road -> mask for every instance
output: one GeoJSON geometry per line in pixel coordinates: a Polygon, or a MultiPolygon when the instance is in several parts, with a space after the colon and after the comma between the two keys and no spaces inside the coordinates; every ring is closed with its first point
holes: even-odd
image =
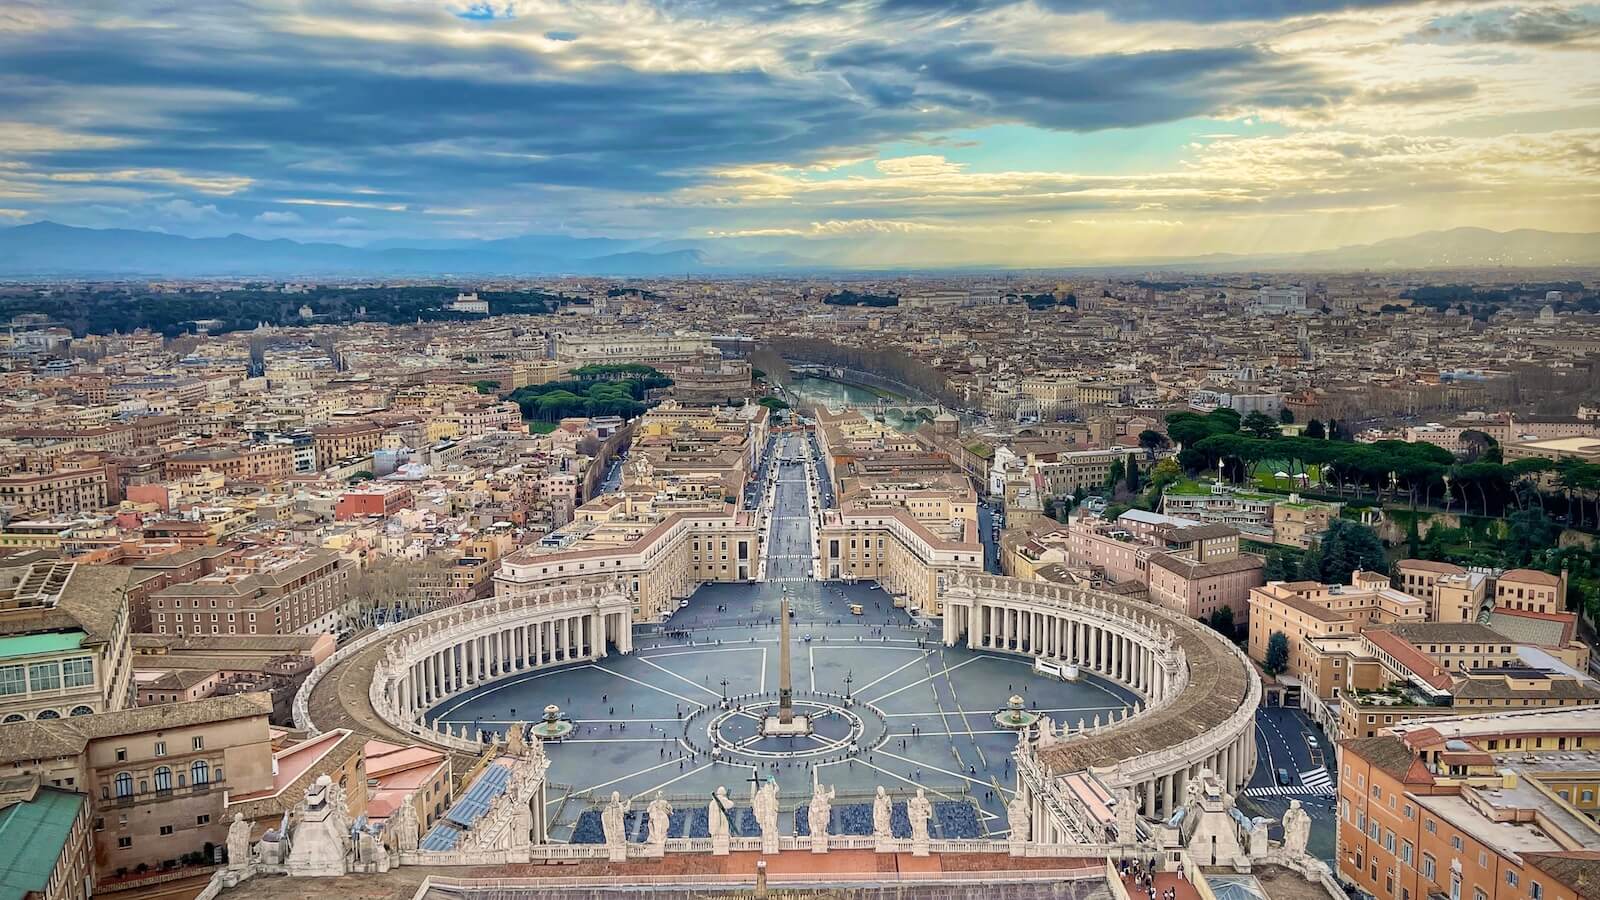
{"type": "Polygon", "coordinates": [[[994,527],[994,509],[985,502],[980,501],[978,505],[979,532],[984,548],[985,571],[991,574],[1001,574],[999,562],[999,536],[997,531],[994,527]]]}
{"type": "MultiPolygon", "coordinates": [[[[1256,712],[1257,766],[1250,785],[1242,792],[1239,801],[1241,809],[1248,814],[1280,819],[1292,800],[1298,799],[1311,817],[1312,829],[1308,848],[1313,855],[1331,863],[1334,859],[1337,798],[1335,750],[1320,728],[1299,709],[1263,707],[1256,712]],[[1288,784],[1279,784],[1278,769],[1286,770],[1288,784]]],[[[1270,832],[1275,839],[1281,839],[1281,829],[1274,825],[1270,832]]]]}

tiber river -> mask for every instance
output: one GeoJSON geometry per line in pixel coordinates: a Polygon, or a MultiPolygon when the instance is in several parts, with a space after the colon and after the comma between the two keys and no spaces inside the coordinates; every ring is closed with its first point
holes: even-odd
{"type": "MultiPolygon", "coordinates": [[[[792,377],[789,389],[803,399],[823,406],[836,407],[849,406],[866,407],[865,415],[873,415],[869,408],[875,405],[880,395],[892,403],[904,403],[904,397],[893,392],[830,379],[797,375],[792,377]]],[[[901,430],[913,430],[918,423],[915,419],[904,419],[892,413],[886,418],[886,424],[901,430]]]]}

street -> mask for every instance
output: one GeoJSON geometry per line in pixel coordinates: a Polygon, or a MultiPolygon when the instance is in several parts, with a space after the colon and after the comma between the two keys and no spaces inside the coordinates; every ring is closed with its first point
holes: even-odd
{"type": "MultiPolygon", "coordinates": [[[[1292,799],[1299,799],[1313,821],[1308,850],[1317,857],[1332,862],[1334,855],[1337,801],[1335,749],[1319,727],[1300,709],[1262,706],[1256,713],[1257,766],[1250,784],[1241,793],[1238,806],[1247,814],[1280,819],[1292,799]],[[1279,769],[1286,770],[1289,784],[1279,784],[1279,769]]],[[[1274,839],[1281,839],[1281,828],[1275,824],[1270,832],[1274,839]]]]}

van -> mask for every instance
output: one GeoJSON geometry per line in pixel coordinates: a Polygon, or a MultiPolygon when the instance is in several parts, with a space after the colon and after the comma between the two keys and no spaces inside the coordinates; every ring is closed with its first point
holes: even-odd
{"type": "Polygon", "coordinates": [[[864,614],[864,608],[862,604],[856,603],[851,603],[849,606],[849,610],[852,615],[860,616],[864,614]]]}

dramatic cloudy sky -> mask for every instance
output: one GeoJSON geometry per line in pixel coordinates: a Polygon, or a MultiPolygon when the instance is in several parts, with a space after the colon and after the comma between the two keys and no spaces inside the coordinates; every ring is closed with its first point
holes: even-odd
{"type": "Polygon", "coordinates": [[[847,261],[1049,263],[1180,254],[1314,249],[1460,225],[1600,231],[1600,5],[1589,3],[1404,2],[1400,0],[514,0],[451,3],[404,0],[0,0],[0,223],[37,221],[357,243],[549,233],[694,240],[846,256],[847,261]]]}

